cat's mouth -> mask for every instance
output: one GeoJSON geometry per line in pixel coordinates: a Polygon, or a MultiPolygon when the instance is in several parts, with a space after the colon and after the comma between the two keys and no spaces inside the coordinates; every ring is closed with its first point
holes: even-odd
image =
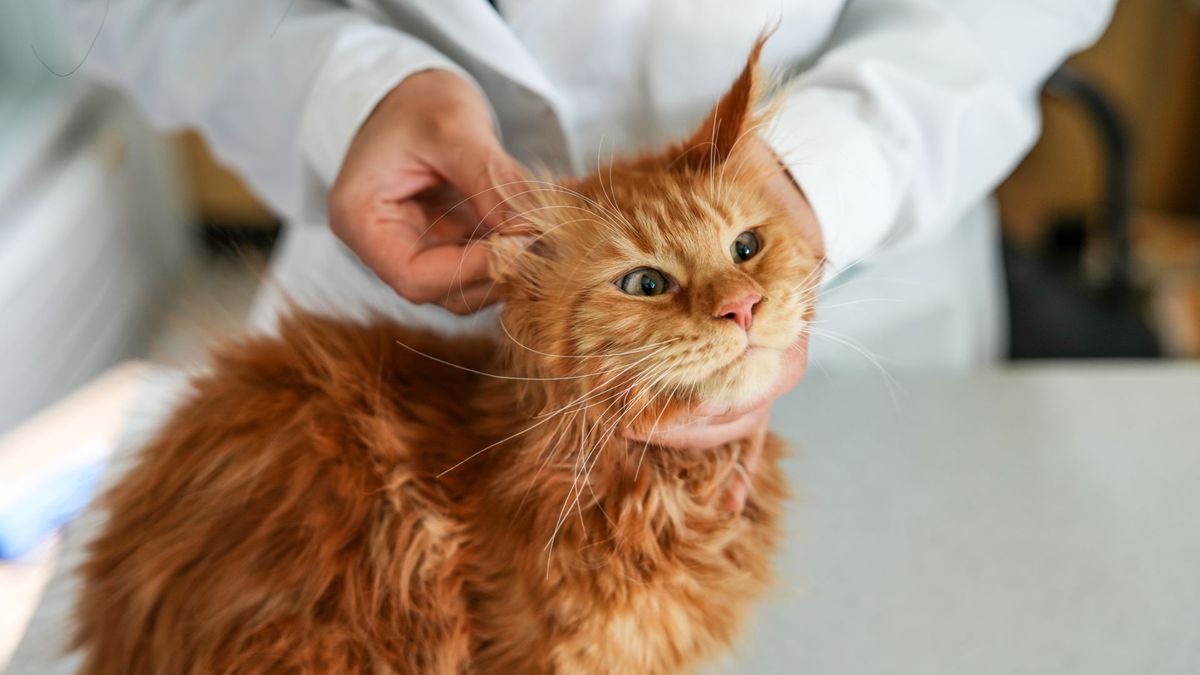
{"type": "Polygon", "coordinates": [[[734,360],[732,365],[736,365],[744,362],[770,348],[763,345],[756,344],[752,342],[748,342],[742,351],[734,360]]]}
{"type": "Polygon", "coordinates": [[[751,399],[760,394],[777,377],[784,350],[751,338],[738,347],[727,351],[728,356],[721,365],[716,366],[699,384],[701,398],[709,398],[734,401],[751,399]]]}

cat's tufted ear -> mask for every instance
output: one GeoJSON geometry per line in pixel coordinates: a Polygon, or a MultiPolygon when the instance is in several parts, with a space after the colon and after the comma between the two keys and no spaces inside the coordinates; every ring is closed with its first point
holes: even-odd
{"type": "Polygon", "coordinates": [[[489,276],[496,282],[502,284],[515,281],[523,276],[523,271],[532,263],[532,259],[538,256],[538,247],[539,235],[535,231],[516,228],[491,235],[486,242],[489,255],[489,276]]]}
{"type": "Polygon", "coordinates": [[[701,171],[716,168],[728,160],[738,147],[740,140],[760,121],[755,111],[762,92],[762,74],[758,68],[762,48],[772,32],[766,32],[757,39],[751,50],[743,70],[694,134],[682,144],[674,147],[671,153],[671,166],[701,171]]]}
{"type": "Polygon", "coordinates": [[[547,226],[542,215],[547,210],[546,203],[547,182],[526,177],[497,184],[502,197],[503,227],[488,236],[487,245],[490,256],[490,277],[498,283],[505,284],[523,276],[523,270],[532,263],[532,258],[546,256],[546,245],[543,239],[547,226]]]}

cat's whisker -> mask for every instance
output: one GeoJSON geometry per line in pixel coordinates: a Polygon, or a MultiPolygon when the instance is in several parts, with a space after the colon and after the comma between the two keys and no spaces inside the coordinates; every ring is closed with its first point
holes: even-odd
{"type": "Polygon", "coordinates": [[[816,291],[820,285],[816,282],[820,277],[823,272],[824,268],[827,263],[824,258],[815,265],[802,277],[798,283],[793,286],[793,289],[802,289],[816,291]]]}
{"type": "Polygon", "coordinates": [[[551,416],[568,412],[581,412],[598,406],[621,396],[625,391],[620,388],[623,382],[616,380],[601,386],[596,387],[577,398],[565,406],[554,411],[539,414],[534,417],[551,416]],[[594,400],[590,400],[596,397],[601,397],[594,400]]]}
{"type": "MultiPolygon", "coordinates": [[[[554,528],[546,545],[547,555],[547,572],[548,574],[555,540],[570,513],[572,508],[579,505],[579,498],[582,493],[580,487],[581,476],[580,471],[581,463],[577,454],[573,479],[564,500],[554,528]],[[575,498],[571,499],[574,493],[575,498]]],[[[605,410],[600,413],[601,420],[616,402],[615,399],[605,410]]],[[[589,430],[584,439],[585,443],[595,428],[594,424],[589,430]]]]}
{"type": "MultiPolygon", "coordinates": [[[[612,213],[619,215],[619,218],[627,227],[634,227],[621,215],[615,199],[604,182],[604,174],[601,170],[600,161],[600,157],[602,153],[604,141],[604,136],[602,136],[600,142],[600,146],[597,153],[597,170],[595,175],[600,186],[603,198],[607,203],[612,213]]],[[[612,181],[611,171],[614,163],[615,144],[610,142],[610,157],[607,165],[609,182],[611,185],[612,181]]]]}
{"type": "Polygon", "coordinates": [[[847,307],[871,303],[898,303],[903,301],[897,298],[890,298],[878,297],[876,298],[863,298],[836,303],[819,305],[819,309],[831,309],[847,307]]]}
{"type": "MultiPolygon", "coordinates": [[[[656,419],[656,424],[669,404],[669,397],[663,400],[655,391],[662,381],[671,374],[671,368],[666,368],[652,383],[638,386],[645,386],[645,401],[633,416],[635,418],[639,417],[654,403],[661,403],[663,407],[656,419]]],[[[585,481],[594,497],[596,496],[590,482],[590,475],[599,459],[600,454],[607,445],[618,429],[624,426],[625,417],[630,416],[627,409],[622,416],[612,424],[608,432],[607,437],[603,439],[585,476],[585,481]]],[[[605,510],[600,506],[600,511],[610,523],[612,522],[605,510]]],[[[648,441],[643,448],[642,457],[644,457],[645,449],[649,445],[648,441]]],[[[635,469],[635,480],[638,472],[635,469]]],[[[639,470],[641,458],[639,458],[639,470]]]]}
{"type": "Polygon", "coordinates": [[[544,183],[547,187],[547,191],[554,192],[559,192],[579,200],[600,211],[605,215],[620,221],[627,226],[632,226],[619,212],[611,210],[607,206],[592,198],[572,188],[551,182],[545,181],[538,181],[539,184],[544,183]]]}
{"type": "MultiPolygon", "coordinates": [[[[583,482],[595,497],[591,486],[590,479],[591,472],[598,461],[600,454],[621,426],[625,418],[629,416],[632,401],[627,400],[618,417],[609,425],[604,434],[597,441],[593,448],[583,459],[585,470],[583,482]],[[590,465],[588,463],[588,457],[592,457],[590,465]]],[[[669,366],[660,368],[654,374],[655,378],[653,382],[631,385],[628,391],[632,394],[634,387],[645,387],[647,391],[646,400],[634,415],[634,417],[640,416],[656,399],[652,392],[653,388],[671,373],[671,368],[669,366]]],[[[577,493],[576,498],[576,506],[578,506],[578,500],[581,494],[577,493]]]]}
{"type": "MultiPolygon", "coordinates": [[[[739,147],[745,139],[757,136],[758,132],[766,126],[766,116],[742,129],[727,151],[729,158],[738,158],[733,167],[732,177],[730,174],[728,161],[721,164],[718,171],[718,199],[724,200],[728,199],[728,192],[731,187],[739,182],[751,156],[737,152],[739,147]]],[[[764,178],[775,173],[783,167],[764,167],[764,178]]]]}
{"type": "MultiPolygon", "coordinates": [[[[589,442],[599,425],[593,425],[581,440],[587,444],[587,451],[577,455],[575,476],[554,530],[547,544],[547,550],[552,550],[553,542],[565,521],[564,517],[572,507],[577,507],[582,493],[580,486],[581,479],[586,482],[590,476],[590,469],[581,477],[580,469],[587,466],[588,460],[594,453],[598,453],[610,437],[617,426],[615,422],[610,428],[607,435],[603,437],[597,437],[595,443],[589,442]],[[576,495],[574,500],[570,499],[572,494],[576,495]]],[[[626,396],[640,380],[645,380],[652,376],[659,376],[660,371],[664,377],[669,371],[669,362],[665,362],[650,369],[627,387],[621,394],[626,396]]],[[[602,424],[604,419],[608,412],[621,398],[619,397],[599,414],[598,424],[602,424]]],[[[620,421],[619,417],[616,422],[620,421]]]]}
{"type": "MultiPolygon", "coordinates": [[[[591,398],[596,395],[598,391],[602,393],[610,387],[615,387],[620,385],[620,380],[615,377],[632,369],[641,363],[661,353],[666,347],[662,347],[647,355],[617,370],[602,371],[596,375],[610,375],[611,379],[611,383],[602,383],[598,385],[589,392],[586,392],[578,398],[559,409],[559,411],[569,408],[577,403],[591,398]]],[[[556,414],[554,413],[540,413],[538,416],[545,414],[556,414]]]]}
{"type": "Polygon", "coordinates": [[[585,410],[601,404],[623,395],[627,389],[620,389],[623,383],[619,380],[616,380],[602,387],[596,387],[592,392],[578,398],[570,405],[569,403],[567,407],[586,401],[596,396],[605,395],[604,397],[586,404],[579,406],[578,410],[585,410]]]}
{"type": "MultiPolygon", "coordinates": [[[[558,229],[564,226],[580,222],[586,222],[599,223],[611,228],[613,226],[602,219],[595,218],[594,214],[585,211],[589,217],[572,219],[552,225],[533,237],[525,246],[529,246],[558,229]]],[[[471,246],[475,246],[485,244],[484,240],[469,241],[465,245],[468,250],[471,246]]],[[[494,290],[499,280],[498,278],[493,278],[488,289],[488,296],[494,290]]],[[[460,261],[458,276],[461,278],[461,263],[460,261]]],[[[493,249],[495,254],[499,254],[499,249],[493,249]]],[[[460,293],[462,286],[460,282],[460,293]]]]}
{"type": "Polygon", "coordinates": [[[553,419],[552,417],[547,417],[526,428],[512,434],[500,440],[490,444],[476,451],[467,457],[436,475],[440,478],[457,469],[491,449],[525,434],[553,419]]]}
{"type": "Polygon", "coordinates": [[[663,406],[655,420],[647,436],[647,440],[643,445],[635,470],[634,477],[634,481],[638,478],[643,461],[654,436],[657,432],[658,428],[663,416],[670,405],[672,400],[679,390],[682,385],[675,383],[663,401],[663,406]]]}
{"type": "Polygon", "coordinates": [[[900,386],[893,376],[885,369],[879,357],[852,339],[839,333],[817,326],[810,325],[806,328],[812,336],[825,338],[849,348],[862,356],[876,368],[885,384],[894,407],[899,411],[900,407],[897,390],[900,386]]]}
{"type": "MultiPolygon", "coordinates": [[[[612,227],[594,213],[574,204],[547,204],[528,209],[518,214],[514,213],[501,221],[497,229],[503,230],[508,223],[523,220],[533,221],[533,215],[541,211],[561,209],[581,211],[588,217],[555,224],[550,230],[572,223],[583,221],[595,222],[612,227]]],[[[539,187],[525,190],[505,197],[488,211],[476,224],[472,231],[463,239],[462,243],[467,251],[477,246],[487,244],[487,238],[478,236],[480,229],[491,214],[509,202],[525,195],[556,191],[547,187],[539,187]]],[[[462,283],[462,266],[466,258],[465,254],[459,261],[454,273],[453,277],[459,279],[458,288],[461,300],[466,304],[465,289],[462,283]]],[[[422,237],[451,212],[463,204],[463,200],[433,221],[420,233],[422,237]]],[[[544,231],[533,240],[535,241],[548,233],[544,231]]],[[[447,291],[446,300],[448,300],[453,289],[447,291]]],[[[493,280],[489,293],[495,286],[495,280],[493,280]]],[[[485,190],[476,194],[482,194],[485,190]]]]}
{"type": "Polygon", "coordinates": [[[538,468],[530,478],[529,485],[524,492],[514,512],[514,518],[520,513],[532,490],[538,484],[538,480],[555,455],[553,449],[566,440],[560,440],[563,428],[569,422],[574,422],[583,409],[567,412],[559,418],[559,424],[549,436],[549,440],[546,444],[546,450],[543,454],[543,459],[539,463],[538,468]]]}
{"type": "MultiPolygon", "coordinates": [[[[561,432],[561,428],[566,420],[573,420],[588,408],[616,398],[623,394],[619,390],[617,393],[588,405],[571,410],[565,410],[571,406],[566,406],[554,412],[552,416],[546,418],[550,420],[554,416],[558,416],[560,421],[554,432],[549,437],[553,439],[561,432]]],[[[544,459],[540,464],[538,471],[539,474],[553,457],[554,453],[555,442],[551,440],[547,445],[544,459]]],[[[586,441],[586,435],[580,439],[580,446],[586,441]]]]}
{"type": "MultiPolygon", "coordinates": [[[[554,418],[554,415],[543,418],[532,425],[505,438],[488,445],[473,453],[459,462],[438,474],[438,477],[443,477],[448,473],[455,470],[463,465],[479,456],[488,450],[531,431],[554,418]]],[[[629,365],[631,367],[636,366],[638,362],[629,365]]],[[[642,358],[648,358],[654,354],[642,358]]]]}
{"type": "Polygon", "coordinates": [[[587,373],[575,375],[553,376],[543,377],[508,375],[485,372],[448,361],[421,351],[397,339],[394,343],[418,355],[444,365],[477,375],[503,380],[508,380],[532,382],[545,382],[579,380],[605,373],[587,373]]]}
{"type": "MultiPolygon", "coordinates": [[[[717,159],[717,137],[720,128],[724,120],[718,117],[710,132],[709,151],[709,167],[715,167],[719,166],[717,159]]],[[[710,193],[716,194],[717,176],[719,172],[710,170],[708,176],[710,187],[710,193]]]]}

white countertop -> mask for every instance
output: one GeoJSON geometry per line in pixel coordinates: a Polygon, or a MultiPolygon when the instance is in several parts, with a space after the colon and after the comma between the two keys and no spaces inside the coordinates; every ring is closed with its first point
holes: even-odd
{"type": "MultiPolygon", "coordinates": [[[[762,608],[747,642],[730,664],[715,672],[821,675],[1078,673],[1090,675],[1200,674],[1200,365],[1094,365],[1025,367],[965,376],[897,376],[894,399],[881,377],[835,377],[816,372],[777,406],[773,428],[794,443],[788,470],[797,498],[789,518],[789,538],[778,562],[782,583],[762,608]]],[[[62,618],[70,600],[71,581],[60,569],[9,671],[13,675],[71,672],[72,661],[48,662],[64,632],[62,618]]],[[[149,407],[161,411],[165,388],[177,381],[156,376],[141,394],[149,407]]],[[[68,534],[60,568],[68,567],[79,541],[95,522],[87,517],[68,534]]],[[[137,420],[144,434],[149,414],[137,420]]]]}
{"type": "Polygon", "coordinates": [[[789,473],[798,498],[791,517],[789,542],[777,563],[784,582],[758,615],[755,629],[730,672],[823,675],[934,674],[1011,675],[1019,673],[1122,675],[1200,674],[1200,366],[1063,366],[1027,367],[966,377],[901,377],[894,402],[880,378],[832,381],[812,372],[806,386],[780,402],[773,427],[795,445],[789,473]]]}

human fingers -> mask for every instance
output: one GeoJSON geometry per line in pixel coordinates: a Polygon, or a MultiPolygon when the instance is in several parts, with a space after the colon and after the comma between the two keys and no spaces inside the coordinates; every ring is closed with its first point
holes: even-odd
{"type": "Polygon", "coordinates": [[[706,418],[695,418],[679,426],[656,429],[644,434],[629,432],[625,436],[631,439],[679,449],[700,449],[713,447],[753,436],[758,430],[769,419],[770,409],[768,404],[738,417],[717,421],[706,418]]]}
{"type": "Polygon", "coordinates": [[[463,244],[442,244],[416,248],[403,266],[401,284],[407,293],[406,297],[417,302],[433,302],[446,306],[450,299],[478,286],[492,284],[489,274],[489,255],[485,247],[474,241],[463,244]]]}
{"type": "Polygon", "coordinates": [[[742,448],[742,454],[739,460],[739,469],[732,478],[728,489],[724,497],[724,505],[729,511],[738,512],[743,508],[749,495],[750,490],[759,465],[768,431],[769,415],[761,419],[759,425],[751,437],[744,442],[742,448]]]}
{"type": "Polygon", "coordinates": [[[512,210],[507,203],[512,195],[520,191],[522,173],[519,164],[505,152],[493,132],[489,128],[465,130],[429,153],[427,160],[435,171],[464,196],[473,209],[479,224],[477,235],[487,231],[502,229],[510,219],[512,210]]]}
{"type": "Polygon", "coordinates": [[[469,315],[479,311],[497,301],[495,284],[490,280],[483,280],[462,288],[452,288],[437,304],[456,314],[463,315],[469,315]]]}

